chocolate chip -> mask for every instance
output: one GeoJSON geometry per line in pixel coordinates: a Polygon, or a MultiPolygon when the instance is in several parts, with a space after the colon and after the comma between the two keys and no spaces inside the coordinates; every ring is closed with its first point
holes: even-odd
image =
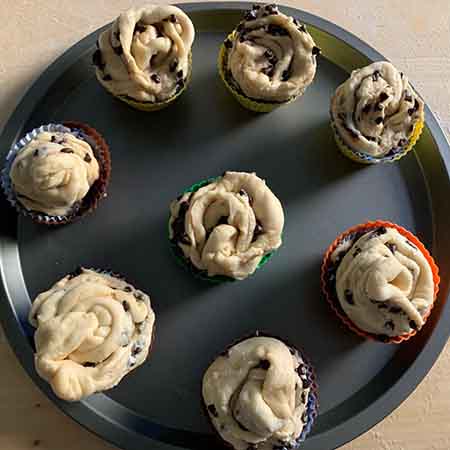
{"type": "Polygon", "coordinates": [[[172,23],[177,23],[177,19],[175,15],[176,14],[171,14],[169,17],[169,21],[172,23]]]}
{"type": "Polygon", "coordinates": [[[120,45],[116,47],[112,47],[114,52],[118,55],[121,55],[123,53],[123,49],[121,45],[120,45]]]}
{"type": "Polygon", "coordinates": [[[287,81],[290,77],[290,71],[287,69],[283,71],[281,76],[281,80],[283,81],[287,81]]]}
{"type": "Polygon", "coordinates": [[[97,364],[93,362],[86,362],[82,364],[84,367],[95,367],[97,364]]]}
{"type": "Polygon", "coordinates": [[[306,392],[303,391],[301,395],[301,401],[304,405],[307,401],[307,399],[306,392]]]}
{"type": "Polygon", "coordinates": [[[308,419],[308,415],[306,410],[305,410],[302,415],[301,418],[302,422],[305,424],[307,423],[308,419]]]}
{"type": "Polygon", "coordinates": [[[302,378],[303,388],[303,389],[307,389],[310,388],[311,384],[310,380],[309,380],[306,378],[302,378]]]}
{"type": "Polygon", "coordinates": [[[177,92],[181,91],[184,87],[185,83],[184,84],[184,80],[181,79],[177,81],[176,86],[176,92],[177,92]]]}
{"type": "Polygon", "coordinates": [[[136,346],[132,349],[131,354],[133,356],[135,356],[142,352],[142,347],[138,346],[136,346]]]}
{"type": "Polygon", "coordinates": [[[159,75],[155,73],[151,75],[151,77],[152,81],[153,81],[158,84],[161,82],[161,79],[159,75]]]}
{"type": "Polygon", "coordinates": [[[135,298],[139,301],[144,301],[144,297],[141,293],[137,292],[133,292],[135,293],[133,294],[135,298]]]}
{"type": "Polygon", "coordinates": [[[370,136],[366,136],[366,138],[368,141],[375,142],[377,141],[377,138],[375,137],[370,136]]]}
{"type": "Polygon", "coordinates": [[[417,250],[416,244],[415,246],[411,241],[407,240],[406,239],[406,243],[410,246],[416,250],[417,250]]]}
{"type": "Polygon", "coordinates": [[[403,72],[400,72],[400,76],[403,80],[404,74],[403,72]]]}
{"type": "Polygon", "coordinates": [[[265,10],[269,12],[270,14],[270,12],[275,10],[275,11],[279,9],[277,8],[276,4],[269,4],[265,6],[265,10]]]}
{"type": "Polygon", "coordinates": [[[414,107],[409,109],[408,112],[409,115],[413,115],[419,108],[419,103],[417,99],[415,99],[414,107]]]}
{"type": "Polygon", "coordinates": [[[389,310],[390,313],[397,314],[402,312],[402,308],[398,307],[391,307],[389,310]]]}
{"type": "Polygon", "coordinates": [[[75,152],[70,148],[66,147],[60,150],[61,153],[65,153],[70,154],[75,152]]]}
{"type": "Polygon", "coordinates": [[[408,144],[408,140],[403,138],[404,139],[400,139],[398,143],[399,146],[402,147],[406,146],[408,144]]]}
{"type": "Polygon", "coordinates": [[[301,32],[305,32],[306,33],[307,31],[306,26],[303,24],[302,23],[299,27],[299,29],[301,32]]]}
{"type": "Polygon", "coordinates": [[[409,326],[414,330],[418,330],[418,327],[415,321],[411,320],[409,323],[409,326]]]}
{"type": "Polygon", "coordinates": [[[353,299],[353,295],[351,291],[352,290],[346,289],[344,292],[345,299],[350,305],[354,305],[355,304],[353,299]]]}
{"type": "Polygon", "coordinates": [[[56,136],[54,135],[51,136],[51,141],[52,143],[56,142],[56,136]]]}
{"type": "Polygon", "coordinates": [[[178,60],[176,59],[175,59],[170,63],[169,68],[170,72],[174,72],[177,68],[178,64],[178,60]]]}
{"type": "Polygon", "coordinates": [[[289,36],[289,34],[287,30],[282,27],[278,25],[273,24],[269,24],[268,27],[267,32],[272,35],[275,36],[289,36]]]}
{"type": "Polygon", "coordinates": [[[313,55],[317,55],[321,53],[321,49],[319,47],[315,46],[312,49],[312,53],[313,55]]]}
{"type": "Polygon", "coordinates": [[[123,308],[125,311],[125,312],[129,311],[130,307],[128,302],[127,301],[123,301],[122,304],[123,308]]]}
{"type": "Polygon", "coordinates": [[[294,348],[290,347],[289,346],[289,350],[292,355],[295,355],[296,354],[296,350],[294,348]]]}
{"type": "Polygon", "coordinates": [[[256,11],[254,10],[250,10],[245,14],[244,19],[247,21],[251,21],[256,19],[257,15],[256,11]]]}
{"type": "Polygon", "coordinates": [[[408,91],[405,90],[405,95],[404,100],[407,102],[412,102],[413,100],[412,94],[411,96],[408,92],[408,91]]]}
{"type": "Polygon", "coordinates": [[[391,330],[392,332],[395,329],[395,325],[393,321],[392,320],[388,320],[390,321],[385,322],[384,327],[391,330]]]}
{"type": "Polygon", "coordinates": [[[394,254],[397,249],[397,248],[396,244],[392,243],[385,243],[386,247],[388,247],[390,251],[394,254]]]}
{"type": "Polygon", "coordinates": [[[373,231],[374,237],[379,236],[386,233],[387,231],[386,227],[382,226],[377,228],[373,231]]]}
{"type": "Polygon", "coordinates": [[[229,356],[229,350],[227,349],[223,351],[218,355],[226,358],[230,357],[229,356]]]}
{"type": "Polygon", "coordinates": [[[130,286],[126,285],[128,286],[125,286],[123,290],[126,292],[132,292],[133,290],[130,286]]]}
{"type": "Polygon", "coordinates": [[[413,125],[412,124],[409,128],[409,132],[412,133],[413,133],[415,126],[413,125]]]}
{"type": "Polygon", "coordinates": [[[36,157],[40,156],[39,155],[39,149],[35,149],[34,153],[33,151],[33,156],[36,157]]]}
{"type": "Polygon", "coordinates": [[[111,81],[112,79],[111,75],[107,74],[105,74],[102,79],[105,81],[111,81]]]}
{"type": "Polygon", "coordinates": [[[381,103],[377,103],[374,108],[375,111],[382,111],[383,109],[383,107],[381,103]]]}
{"type": "Polygon", "coordinates": [[[141,33],[145,32],[147,28],[145,25],[138,23],[137,23],[134,29],[134,33],[138,32],[141,33]]]}
{"type": "Polygon", "coordinates": [[[382,123],[383,123],[384,120],[382,116],[380,116],[376,118],[375,121],[376,124],[379,125],[382,123]]]}
{"type": "Polygon", "coordinates": [[[382,102],[386,101],[389,97],[389,96],[386,92],[382,92],[379,97],[379,101],[382,102]]]}
{"type": "Polygon", "coordinates": [[[102,59],[102,54],[100,50],[98,49],[96,49],[92,56],[92,63],[102,71],[105,66],[102,59]]]}
{"type": "Polygon", "coordinates": [[[217,418],[218,417],[218,413],[216,408],[214,404],[211,404],[207,406],[207,408],[210,413],[211,414],[215,417],[217,418]]]}
{"type": "Polygon", "coordinates": [[[361,253],[361,249],[360,248],[356,248],[354,252],[353,253],[353,258],[354,258],[361,253]]]}
{"type": "Polygon", "coordinates": [[[183,70],[179,70],[176,74],[176,75],[178,79],[182,79],[183,77],[183,70]]]}
{"type": "Polygon", "coordinates": [[[261,70],[261,72],[269,77],[272,77],[274,75],[275,67],[272,65],[265,67],[261,70]]]}
{"type": "Polygon", "coordinates": [[[377,69],[372,75],[372,79],[374,82],[378,81],[379,78],[381,74],[377,69]]]}
{"type": "Polygon", "coordinates": [[[240,189],[239,194],[239,195],[247,197],[249,197],[247,192],[243,189],[240,189]]]}
{"type": "Polygon", "coordinates": [[[362,112],[366,114],[370,112],[371,106],[371,104],[367,104],[363,107],[362,112]]]}
{"type": "Polygon", "coordinates": [[[359,138],[359,134],[353,130],[345,123],[342,124],[342,125],[344,129],[348,132],[353,139],[357,139],[359,138]]]}
{"type": "Polygon", "coordinates": [[[256,241],[256,240],[263,232],[263,228],[260,222],[257,220],[256,222],[255,229],[254,229],[252,242],[256,241]]]}
{"type": "Polygon", "coordinates": [[[270,60],[271,59],[275,56],[272,50],[270,49],[266,49],[263,55],[263,56],[270,60]]]}
{"type": "Polygon", "coordinates": [[[233,46],[233,44],[231,40],[229,39],[227,39],[224,41],[224,45],[227,49],[231,49],[233,46]]]}
{"type": "Polygon", "coordinates": [[[192,243],[190,237],[185,233],[183,233],[180,239],[180,242],[186,245],[189,245],[189,247],[192,243]]]}
{"type": "Polygon", "coordinates": [[[260,361],[260,362],[256,367],[256,368],[260,368],[264,370],[268,370],[270,366],[270,362],[268,360],[264,360],[264,359],[260,361]]]}
{"type": "Polygon", "coordinates": [[[84,159],[85,162],[90,163],[92,160],[91,156],[87,153],[86,152],[84,159]]]}

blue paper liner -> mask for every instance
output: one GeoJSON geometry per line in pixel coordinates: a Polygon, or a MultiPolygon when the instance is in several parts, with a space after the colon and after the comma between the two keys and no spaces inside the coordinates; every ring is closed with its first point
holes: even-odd
{"type": "MultiPolygon", "coordinates": [[[[98,144],[93,137],[90,136],[81,129],[76,127],[70,127],[60,124],[54,124],[50,123],[36,128],[29,132],[12,146],[7,155],[5,163],[0,175],[0,183],[7,200],[16,211],[21,215],[31,217],[35,222],[47,225],[62,225],[73,221],[77,216],[81,207],[82,202],[74,206],[68,214],[64,215],[52,216],[45,213],[26,209],[20,202],[14,190],[10,176],[10,171],[13,163],[17,155],[34,139],[42,132],[56,132],[69,133],[86,142],[91,146],[98,161],[101,170],[111,163],[103,159],[99,153],[98,148],[98,144]]],[[[109,177],[109,167],[107,173],[106,185],[109,177]]]]}

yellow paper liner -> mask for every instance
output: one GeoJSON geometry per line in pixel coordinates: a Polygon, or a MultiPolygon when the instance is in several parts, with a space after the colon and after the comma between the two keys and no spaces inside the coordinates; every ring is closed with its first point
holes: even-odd
{"type": "MultiPolygon", "coordinates": [[[[225,71],[227,55],[227,50],[223,42],[219,50],[218,63],[218,70],[221,78],[227,88],[241,105],[252,111],[262,113],[267,113],[272,111],[281,106],[291,103],[303,94],[302,92],[288,100],[284,102],[269,102],[259,101],[250,98],[244,95],[235,88],[227,79],[225,71]]],[[[233,32],[228,35],[227,39],[233,41],[237,33],[233,32]]]]}
{"type": "Polygon", "coordinates": [[[414,129],[409,139],[407,146],[400,152],[392,156],[377,158],[352,149],[344,143],[334,123],[333,118],[331,121],[334,137],[337,145],[342,154],[343,154],[348,158],[358,163],[369,165],[371,164],[386,163],[391,163],[399,160],[412,150],[418,140],[419,139],[424,127],[424,117],[420,121],[415,124],[414,129]]]}
{"type": "Polygon", "coordinates": [[[429,252],[416,236],[404,228],[388,221],[377,220],[375,221],[370,221],[364,224],[357,225],[349,229],[336,238],[327,250],[325,254],[321,268],[321,283],[322,291],[336,316],[352,331],[361,337],[379,342],[399,344],[409,339],[417,334],[418,330],[414,330],[409,333],[398,336],[390,337],[385,341],[381,341],[376,334],[366,332],[353,323],[345,313],[342,308],[338,308],[339,301],[333,293],[329,292],[328,285],[327,274],[331,261],[332,254],[345,237],[355,232],[368,231],[380,227],[393,228],[415,245],[419,249],[426,259],[432,271],[434,286],[434,299],[423,319],[424,323],[423,327],[431,313],[439,291],[439,284],[440,280],[438,267],[429,252]]]}
{"type": "Polygon", "coordinates": [[[188,74],[184,82],[184,86],[174,95],[165,101],[163,102],[149,102],[134,100],[128,97],[124,96],[119,96],[110,91],[106,85],[102,82],[101,77],[101,72],[96,68],[96,76],[101,85],[105,88],[107,92],[111,94],[113,97],[118,99],[132,107],[141,111],[148,112],[158,111],[167,107],[180,97],[180,96],[187,88],[192,76],[192,52],[189,55],[189,69],[188,74]]]}

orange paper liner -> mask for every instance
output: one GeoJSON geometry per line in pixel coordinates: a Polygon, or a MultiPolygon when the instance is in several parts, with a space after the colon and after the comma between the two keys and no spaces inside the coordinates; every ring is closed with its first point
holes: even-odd
{"type": "Polygon", "coordinates": [[[326,251],[321,268],[321,287],[327,301],[336,315],[349,329],[361,337],[380,342],[391,344],[399,344],[409,339],[417,334],[418,330],[414,330],[409,333],[398,336],[391,337],[387,340],[383,341],[375,334],[367,332],[356,326],[345,313],[340,306],[339,301],[327,287],[327,273],[331,260],[331,256],[339,244],[347,236],[352,233],[365,230],[369,231],[372,229],[380,227],[394,228],[417,247],[425,257],[432,271],[434,286],[434,299],[423,319],[425,324],[432,311],[438,294],[440,281],[439,270],[433,258],[425,247],[416,236],[404,228],[388,221],[378,220],[366,222],[367,223],[354,226],[346,231],[336,238],[326,251]]]}

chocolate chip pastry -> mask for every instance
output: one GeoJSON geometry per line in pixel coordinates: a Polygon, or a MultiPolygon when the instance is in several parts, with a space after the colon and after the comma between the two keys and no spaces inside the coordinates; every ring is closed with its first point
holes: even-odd
{"type": "Polygon", "coordinates": [[[311,426],[316,414],[317,402],[313,372],[297,350],[288,346],[278,339],[264,336],[257,336],[242,341],[232,346],[218,357],[209,367],[203,377],[202,389],[203,401],[212,424],[222,439],[238,450],[256,449],[261,450],[279,450],[283,448],[296,448],[305,437],[311,426]]]}
{"type": "Polygon", "coordinates": [[[333,127],[346,146],[352,149],[376,158],[392,156],[402,152],[409,144],[417,125],[424,120],[424,103],[410,85],[406,76],[388,62],[377,62],[363,68],[353,71],[349,79],[338,87],[331,101],[331,114],[333,127]]]}
{"type": "Polygon", "coordinates": [[[155,317],[147,295],[116,276],[80,268],[78,272],[68,275],[59,281],[50,289],[38,295],[33,303],[29,317],[30,323],[37,328],[34,336],[36,348],[35,357],[35,368],[39,375],[49,383],[57,396],[68,401],[77,401],[96,392],[104,391],[117,385],[124,376],[144,362],[148,354],[152,339],[155,317]]]}
{"type": "Polygon", "coordinates": [[[424,319],[432,306],[435,295],[435,289],[432,271],[429,263],[421,251],[396,229],[382,226],[368,231],[351,233],[342,240],[331,255],[331,267],[328,274],[328,282],[333,285],[340,305],[351,321],[362,330],[384,338],[403,335],[422,328],[424,319]]]}
{"type": "Polygon", "coordinates": [[[28,211],[42,212],[50,216],[65,216],[72,212],[83,200],[92,186],[100,177],[100,168],[92,147],[87,138],[80,130],[72,130],[68,128],[60,127],[62,131],[41,131],[24,147],[17,154],[12,163],[9,175],[17,199],[28,211]]]}
{"type": "Polygon", "coordinates": [[[93,56],[97,77],[101,84],[115,96],[126,97],[139,102],[147,102],[154,103],[163,102],[174,96],[183,88],[190,73],[190,53],[195,34],[193,24],[187,15],[180,9],[174,6],[151,5],[141,8],[133,8],[121,14],[115,21],[112,26],[101,34],[98,41],[98,47],[93,56]]]}
{"type": "Polygon", "coordinates": [[[281,103],[286,102],[304,93],[307,86],[313,81],[316,70],[316,56],[320,51],[304,25],[299,23],[296,19],[282,14],[274,4],[265,6],[255,5],[252,10],[248,11],[233,33],[227,39],[224,44],[226,48],[225,69],[228,81],[247,97],[260,101],[281,103]]]}
{"type": "Polygon", "coordinates": [[[199,271],[206,271],[209,277],[221,275],[240,280],[246,278],[255,271],[262,258],[279,247],[282,241],[281,236],[284,223],[284,215],[281,203],[268,187],[265,182],[253,173],[237,172],[226,172],[223,176],[216,179],[194,192],[186,192],[170,205],[169,236],[171,241],[181,249],[185,258],[199,271]]]}

